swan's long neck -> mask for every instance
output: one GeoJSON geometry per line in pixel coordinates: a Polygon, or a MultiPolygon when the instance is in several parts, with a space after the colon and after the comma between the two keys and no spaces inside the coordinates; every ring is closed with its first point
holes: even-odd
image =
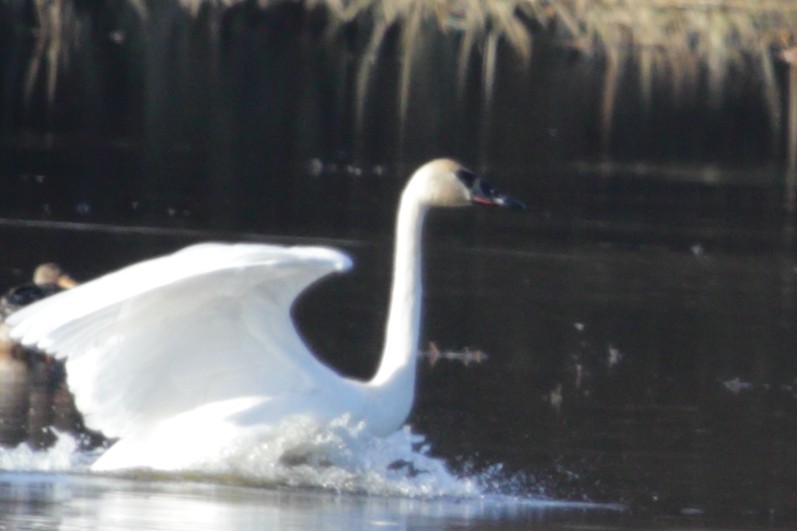
{"type": "Polygon", "coordinates": [[[392,290],[390,299],[384,349],[380,365],[375,376],[369,383],[373,390],[378,420],[372,428],[380,432],[382,424],[385,431],[392,431],[401,426],[411,409],[415,387],[416,361],[420,325],[422,292],[421,267],[422,257],[421,253],[422,227],[427,208],[414,194],[412,187],[408,187],[403,193],[397,218],[392,290]]]}

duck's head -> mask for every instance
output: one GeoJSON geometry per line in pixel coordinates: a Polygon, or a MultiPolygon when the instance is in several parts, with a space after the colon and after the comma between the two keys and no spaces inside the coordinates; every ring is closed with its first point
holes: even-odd
{"type": "Polygon", "coordinates": [[[56,285],[61,288],[66,289],[74,287],[76,283],[72,278],[65,274],[58,264],[54,263],[42,263],[34,270],[33,281],[37,286],[56,285]]]}
{"type": "Polygon", "coordinates": [[[421,166],[412,177],[406,189],[414,194],[423,204],[433,207],[458,207],[474,205],[488,205],[521,209],[525,209],[525,204],[497,190],[490,184],[455,160],[449,159],[436,159],[421,166]]]}

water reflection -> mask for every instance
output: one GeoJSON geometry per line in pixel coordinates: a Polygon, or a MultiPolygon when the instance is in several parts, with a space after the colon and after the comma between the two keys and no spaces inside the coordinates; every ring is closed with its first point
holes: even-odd
{"type": "Polygon", "coordinates": [[[587,515],[610,522],[622,518],[616,508],[551,502],[515,503],[508,499],[460,501],[452,500],[421,500],[341,495],[285,489],[267,490],[257,488],[190,482],[140,482],[127,479],[2,473],[0,477],[0,517],[9,527],[83,528],[89,525],[98,525],[107,530],[178,529],[246,530],[251,529],[404,529],[472,526],[482,529],[531,529],[534,520],[553,522],[567,514],[569,520],[587,520],[587,515]]]}

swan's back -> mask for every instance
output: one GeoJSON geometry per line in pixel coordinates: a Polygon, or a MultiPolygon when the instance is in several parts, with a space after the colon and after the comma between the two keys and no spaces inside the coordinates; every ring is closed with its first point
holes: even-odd
{"type": "Polygon", "coordinates": [[[69,384],[88,426],[113,437],[123,437],[198,406],[236,398],[295,393],[326,382],[336,375],[308,352],[291,321],[290,308],[297,296],[309,285],[329,273],[350,268],[350,259],[338,251],[317,247],[287,247],[267,245],[206,243],[189,247],[173,254],[139,263],[34,304],[9,317],[13,338],[66,359],[69,384]]]}

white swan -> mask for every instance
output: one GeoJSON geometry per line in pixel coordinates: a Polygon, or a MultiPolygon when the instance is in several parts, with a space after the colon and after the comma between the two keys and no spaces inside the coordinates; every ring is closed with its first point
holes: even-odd
{"type": "Polygon", "coordinates": [[[350,259],[337,250],[320,247],[287,247],[270,245],[207,243],[190,246],[173,254],[137,263],[22,309],[8,319],[13,338],[66,360],[69,385],[88,426],[119,440],[92,465],[95,470],[137,468],[184,469],[224,450],[235,441],[265,438],[280,422],[294,418],[320,425],[347,414],[375,435],[388,435],[402,426],[413,402],[421,301],[421,229],[428,207],[455,207],[476,203],[523,208],[522,204],[500,193],[454,160],[440,159],[425,164],[412,175],[402,195],[397,220],[393,285],[382,361],[374,377],[366,382],[345,378],[313,357],[298,334],[289,313],[293,302],[305,288],[329,273],[350,268],[350,259]]]}

